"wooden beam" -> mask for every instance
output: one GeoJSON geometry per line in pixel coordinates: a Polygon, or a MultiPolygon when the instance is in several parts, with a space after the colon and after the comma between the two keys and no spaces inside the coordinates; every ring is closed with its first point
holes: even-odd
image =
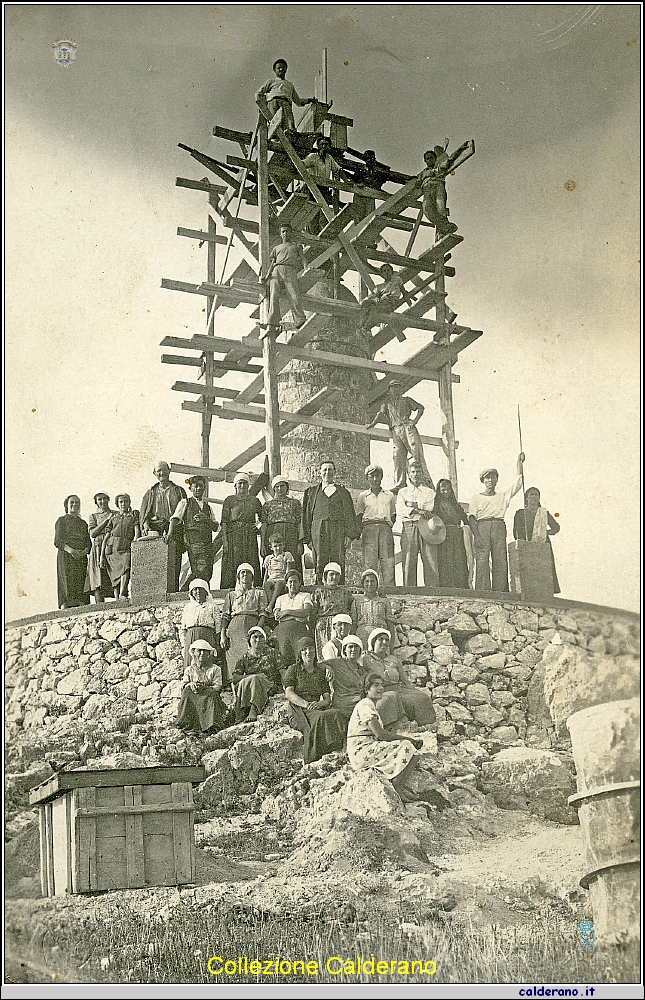
{"type": "Polygon", "coordinates": [[[219,126],[214,126],[213,131],[213,135],[216,137],[226,139],[244,145],[249,145],[251,142],[252,134],[250,133],[233,130],[219,126]]]}
{"type": "MultiPolygon", "coordinates": [[[[270,480],[281,472],[280,437],[280,428],[277,378],[274,364],[276,348],[275,341],[275,334],[271,333],[262,338],[261,353],[263,360],[263,375],[265,395],[266,452],[267,452],[270,480]]],[[[269,269],[271,252],[269,214],[268,133],[267,122],[262,114],[258,121],[258,184],[260,267],[260,275],[265,278],[269,269]]],[[[269,317],[268,302],[265,297],[261,307],[261,317],[265,328],[269,317]]]]}
{"type": "Polygon", "coordinates": [[[207,179],[197,180],[179,177],[176,180],[176,186],[203,191],[212,194],[225,194],[229,188],[222,185],[212,185],[207,179]]]}
{"type": "MultiPolygon", "coordinates": [[[[468,330],[455,339],[450,345],[444,345],[430,344],[423,348],[409,359],[410,362],[423,363],[430,363],[439,369],[449,358],[452,363],[457,359],[459,353],[482,335],[482,331],[468,330]]],[[[368,405],[379,401],[387,391],[388,385],[391,380],[387,378],[382,380],[375,385],[368,395],[367,399],[368,405]]],[[[408,376],[401,382],[404,392],[413,387],[420,380],[415,376],[408,376]]],[[[452,382],[458,381],[458,377],[452,374],[452,382]]]]}
{"type": "Polygon", "coordinates": [[[161,356],[161,363],[176,365],[192,366],[201,368],[203,365],[203,361],[202,357],[193,357],[174,355],[169,355],[165,354],[161,356]]]}
{"type": "MultiPolygon", "coordinates": [[[[366,358],[357,357],[316,350],[309,348],[293,347],[291,341],[288,345],[279,344],[279,352],[282,357],[338,367],[356,368],[373,372],[388,376],[398,375],[415,376],[420,380],[424,379],[437,380],[438,367],[424,369],[403,365],[395,365],[384,362],[373,361],[366,358]]],[[[238,343],[227,338],[217,338],[210,338],[217,342],[216,350],[223,350],[222,344],[232,346],[238,343]]],[[[262,356],[262,345],[250,343],[248,347],[249,354],[254,357],[262,356]]],[[[191,341],[193,348],[203,348],[205,337],[196,334],[191,341]]],[[[242,341],[241,346],[247,347],[247,341],[242,341]]]]}
{"type": "MultiPolygon", "coordinates": [[[[314,313],[300,329],[293,333],[289,342],[290,346],[296,346],[300,343],[305,343],[324,325],[324,317],[314,313]]],[[[241,392],[238,402],[243,403],[250,403],[257,399],[258,393],[263,389],[263,378],[257,377],[241,392]]],[[[274,364],[276,375],[293,359],[281,351],[282,345],[278,343],[274,364]]]]}
{"type": "MultiPolygon", "coordinates": [[[[280,410],[279,415],[281,420],[287,423],[294,422],[349,433],[353,433],[368,437],[375,440],[391,440],[390,430],[380,430],[376,428],[367,429],[365,425],[356,424],[317,416],[305,416],[280,410]]],[[[264,407],[243,405],[233,401],[222,406],[214,408],[214,415],[223,415],[258,422],[264,421],[265,417],[264,407]],[[220,408],[224,413],[219,413],[220,408]]],[[[425,444],[438,447],[443,447],[442,438],[421,435],[421,441],[425,444]]]]}
{"type": "Polygon", "coordinates": [[[214,243],[222,245],[226,245],[227,241],[226,237],[221,236],[198,230],[187,229],[182,227],[177,227],[177,235],[185,237],[197,239],[201,242],[214,243]]]}
{"type": "MultiPolygon", "coordinates": [[[[175,391],[203,396],[207,400],[213,400],[219,397],[227,399],[237,400],[240,394],[240,390],[231,389],[223,386],[210,386],[203,384],[177,381],[172,385],[171,389],[175,391]]],[[[264,396],[261,401],[264,403],[264,396]]]]}

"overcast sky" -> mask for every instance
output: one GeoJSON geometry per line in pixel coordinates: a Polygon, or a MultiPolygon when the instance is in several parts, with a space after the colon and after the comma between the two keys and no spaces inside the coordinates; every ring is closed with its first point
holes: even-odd
{"type": "MultiPolygon", "coordinates": [[[[454,390],[460,500],[479,490],[478,471],[494,463],[505,487],[513,473],[517,450],[516,404],[522,405],[527,484],[541,487],[543,502],[562,524],[554,546],[563,597],[628,608],[638,607],[639,441],[639,125],[640,5],[362,5],[6,5],[6,519],[7,617],[12,619],[56,608],[54,526],[67,493],[79,493],[85,519],[93,509],[93,493],[128,491],[138,508],[155,460],[199,463],[199,416],[181,411],[181,395],[169,390],[175,378],[193,379],[195,371],[159,364],[161,338],[204,331],[203,299],[159,289],[162,276],[197,282],[205,277],[206,249],[176,235],[176,227],[204,228],[207,196],[175,187],[176,175],[202,177],[206,171],[176,147],[179,140],[221,157],[232,150],[211,135],[214,123],[250,131],[255,121],[253,94],[279,55],[289,61],[289,75],[302,96],[311,95],[323,45],[329,48],[329,86],[335,112],[354,118],[350,145],[375,148],[380,159],[405,172],[419,172],[424,150],[450,136],[451,148],[473,137],[478,151],[449,181],[449,208],[465,240],[452,254],[457,276],[448,282],[449,301],[462,323],[485,332],[455,366],[463,381],[454,390]],[[53,59],[52,42],[70,38],[79,46],[75,62],[65,69],[53,59]]],[[[221,465],[258,436],[258,426],[239,422],[214,425],[211,465],[221,465]]],[[[435,383],[423,383],[413,394],[427,406],[422,432],[441,433],[435,383]]],[[[239,337],[251,330],[242,313],[222,309],[219,330],[239,337]]],[[[389,347],[385,356],[398,362],[423,345],[423,336],[410,333],[406,344],[389,347]]],[[[391,476],[390,447],[377,445],[372,450],[391,476]]],[[[444,474],[438,449],[427,449],[432,474],[444,474]]]]}

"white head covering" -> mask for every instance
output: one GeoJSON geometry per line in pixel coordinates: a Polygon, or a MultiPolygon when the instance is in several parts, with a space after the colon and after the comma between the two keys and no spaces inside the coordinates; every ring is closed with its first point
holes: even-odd
{"type": "Polygon", "coordinates": [[[235,485],[239,482],[244,481],[250,486],[251,481],[250,476],[246,473],[240,472],[235,475],[233,482],[233,485],[235,485]]]}
{"type": "Polygon", "coordinates": [[[342,576],[342,571],[341,567],[338,563],[334,562],[330,562],[324,567],[323,574],[323,581],[328,571],[333,571],[337,573],[342,576]]]}
{"type": "Polygon", "coordinates": [[[274,476],[272,480],[272,489],[279,483],[285,483],[289,486],[289,481],[287,477],[283,474],[279,474],[274,476]]]}
{"type": "Polygon", "coordinates": [[[189,651],[192,652],[195,650],[207,650],[213,652],[217,652],[206,640],[202,639],[198,639],[193,642],[189,647],[189,651]]]}
{"type": "Polygon", "coordinates": [[[369,634],[368,639],[368,651],[373,653],[373,648],[375,640],[380,635],[387,635],[388,641],[391,640],[391,634],[389,630],[385,628],[381,627],[377,627],[369,634]]]}
{"type": "Polygon", "coordinates": [[[331,621],[331,626],[341,623],[352,624],[352,618],[347,614],[338,614],[333,617],[331,621]]]}
{"type": "Polygon", "coordinates": [[[363,644],[360,638],[356,635],[352,635],[350,634],[342,640],[341,644],[341,648],[343,651],[348,644],[354,644],[359,646],[362,652],[364,648],[363,644]]]}
{"type": "Polygon", "coordinates": [[[258,633],[262,635],[266,640],[267,635],[263,628],[258,625],[254,625],[248,630],[247,637],[249,638],[254,633],[258,633]]]}
{"type": "Polygon", "coordinates": [[[378,573],[376,570],[367,568],[363,571],[361,575],[361,583],[367,576],[371,576],[375,577],[378,586],[380,587],[380,578],[378,573]]]}
{"type": "Polygon", "coordinates": [[[239,575],[242,570],[247,570],[251,572],[254,577],[255,573],[253,566],[248,563],[243,563],[238,565],[236,572],[236,579],[239,578],[239,575]]]}
{"type": "Polygon", "coordinates": [[[207,595],[211,596],[210,595],[210,589],[209,585],[205,580],[201,579],[195,579],[189,583],[188,591],[191,596],[193,590],[200,588],[206,591],[207,595]]]}

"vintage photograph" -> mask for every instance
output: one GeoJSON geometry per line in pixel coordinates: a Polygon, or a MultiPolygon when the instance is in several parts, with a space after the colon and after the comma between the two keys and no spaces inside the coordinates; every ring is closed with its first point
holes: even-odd
{"type": "Polygon", "coordinates": [[[35,984],[101,984],[125,996],[155,984],[429,987],[457,997],[467,983],[489,995],[592,995],[636,997],[640,988],[640,182],[641,4],[39,4],[5,4],[5,990],[24,997],[35,984]]]}

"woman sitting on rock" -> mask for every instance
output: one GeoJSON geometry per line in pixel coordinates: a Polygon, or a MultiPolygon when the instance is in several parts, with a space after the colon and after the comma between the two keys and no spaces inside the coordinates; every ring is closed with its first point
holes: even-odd
{"type": "Polygon", "coordinates": [[[219,644],[220,618],[210,591],[209,583],[202,579],[194,579],[189,585],[189,599],[183,608],[180,627],[180,638],[184,647],[184,664],[188,665],[190,658],[190,650],[192,643],[199,639],[206,640],[214,649],[218,650],[219,644]]]}
{"type": "Polygon", "coordinates": [[[407,720],[414,721],[420,726],[425,726],[435,722],[436,717],[430,696],[425,689],[418,688],[409,680],[404,667],[396,657],[390,654],[390,632],[384,628],[375,628],[370,634],[368,640],[368,650],[363,657],[363,666],[370,672],[378,674],[382,679],[385,693],[384,698],[377,706],[384,725],[389,728],[391,726],[390,717],[396,706],[388,705],[388,695],[394,695],[402,708],[402,713],[407,720]]]}
{"type": "Polygon", "coordinates": [[[235,718],[236,724],[245,720],[251,722],[256,721],[258,716],[264,710],[269,696],[281,689],[280,669],[282,665],[278,648],[268,644],[266,632],[259,626],[253,626],[248,633],[248,652],[238,659],[232,678],[235,697],[235,718]]]}
{"type": "Polygon", "coordinates": [[[215,663],[216,650],[204,639],[198,639],[190,644],[190,653],[191,661],[184,671],[182,692],[175,726],[187,732],[199,735],[217,732],[224,727],[227,710],[221,698],[222,676],[220,667],[215,663]]]}
{"type": "Polygon", "coordinates": [[[372,767],[390,781],[402,800],[406,802],[415,801],[417,797],[408,785],[417,764],[417,756],[414,751],[423,748],[423,740],[401,739],[384,728],[377,706],[384,693],[383,682],[378,674],[370,673],[365,676],[363,683],[364,696],[354,707],[348,726],[347,747],[350,764],[356,770],[372,767]]]}
{"type": "Polygon", "coordinates": [[[301,591],[301,577],[297,570],[293,569],[287,572],[285,580],[287,588],[287,593],[278,597],[275,603],[274,616],[277,624],[272,636],[278,644],[283,661],[287,664],[293,664],[297,657],[299,641],[309,635],[309,624],[313,611],[313,602],[309,593],[301,591]]]}
{"type": "Polygon", "coordinates": [[[372,569],[366,569],[361,576],[361,581],[363,588],[363,594],[354,596],[351,611],[353,621],[354,631],[365,645],[372,630],[377,627],[387,629],[392,637],[396,635],[394,616],[390,601],[385,597],[379,595],[380,581],[378,573],[372,569]]]}
{"type": "Polygon", "coordinates": [[[228,682],[228,675],[234,670],[239,659],[247,651],[249,629],[256,625],[262,626],[265,624],[268,601],[263,588],[253,586],[254,580],[254,568],[248,563],[242,563],[237,568],[235,589],[227,593],[224,600],[221,617],[221,647],[226,653],[227,667],[224,678],[224,684],[228,682]]]}
{"type": "Polygon", "coordinates": [[[322,648],[332,637],[331,622],[332,618],[341,613],[351,614],[352,604],[352,595],[351,591],[339,585],[342,575],[342,569],[338,563],[332,562],[325,565],[322,576],[322,585],[316,587],[312,595],[316,614],[315,634],[317,655],[322,658],[322,648]]]}
{"type": "Polygon", "coordinates": [[[363,696],[363,682],[366,672],[361,661],[363,650],[362,642],[358,636],[349,634],[343,639],[341,645],[342,649],[340,657],[326,661],[327,674],[330,681],[332,692],[332,707],[336,708],[348,721],[356,704],[363,696]]]}
{"type": "Polygon", "coordinates": [[[331,707],[331,695],[324,668],[316,659],[315,643],[313,637],[305,637],[299,641],[296,662],[285,671],[283,683],[290,710],[291,725],[302,733],[304,738],[304,762],[311,763],[326,754],[343,748],[347,721],[341,713],[331,707]]]}

